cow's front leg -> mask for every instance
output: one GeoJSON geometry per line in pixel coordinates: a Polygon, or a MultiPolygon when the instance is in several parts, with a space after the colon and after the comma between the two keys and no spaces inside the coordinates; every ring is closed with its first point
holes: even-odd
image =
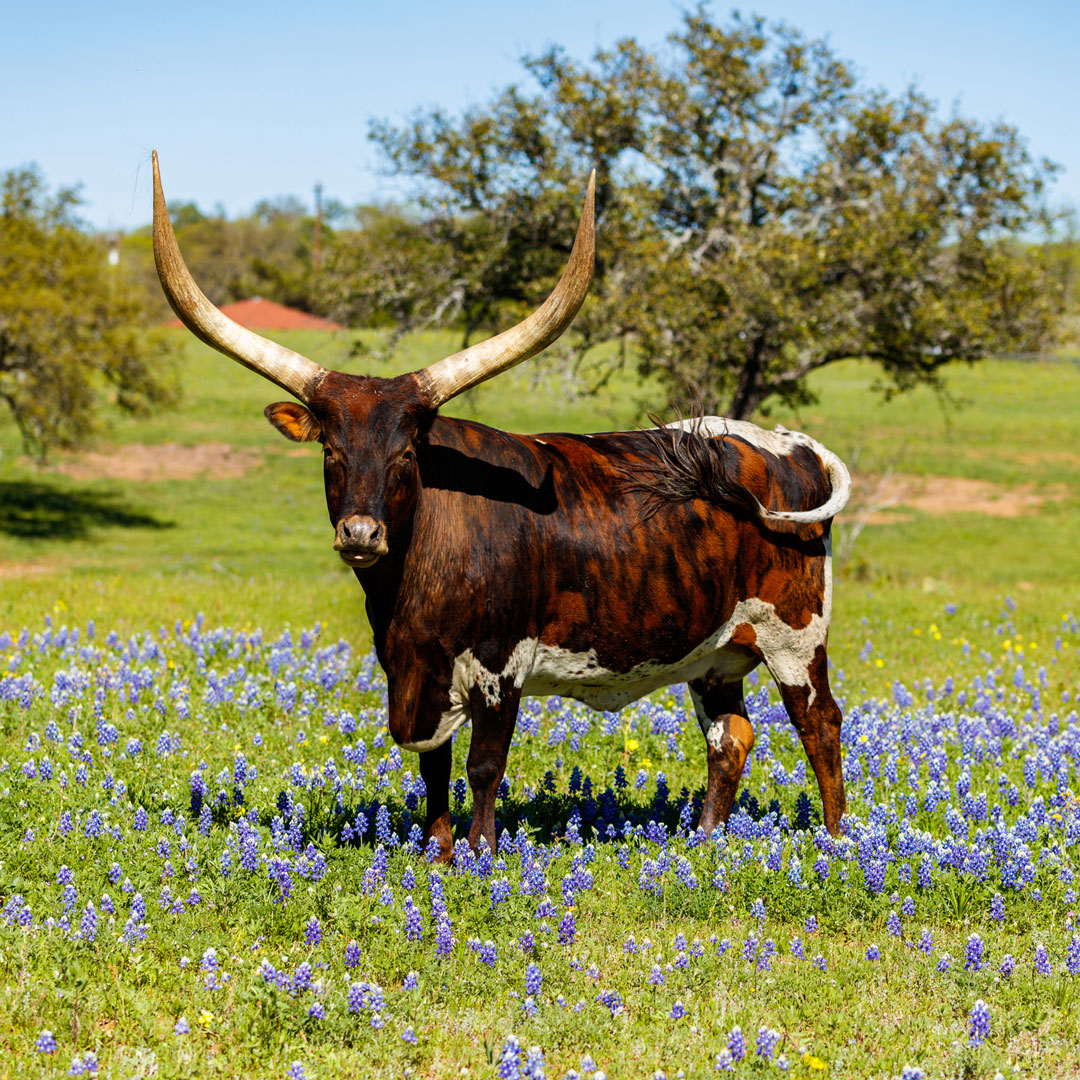
{"type": "Polygon", "coordinates": [[[450,825],[449,802],[449,785],[452,767],[452,738],[438,747],[419,754],[419,768],[426,790],[427,821],[424,838],[425,848],[432,837],[437,839],[439,846],[438,862],[448,862],[452,859],[453,839],[450,825]]]}
{"type": "Polygon", "coordinates": [[[708,770],[708,784],[699,827],[709,834],[719,825],[727,822],[748,755],[754,744],[754,732],[747,718],[741,682],[723,683],[707,674],[704,678],[692,681],[689,686],[700,726],[706,738],[708,770]]]}
{"type": "Polygon", "coordinates": [[[472,734],[466,769],[473,796],[473,818],[468,839],[471,847],[475,852],[484,840],[492,852],[496,852],[495,807],[497,790],[505,772],[508,753],[517,718],[520,692],[509,679],[503,679],[497,701],[474,686],[471,693],[472,734]]]}
{"type": "Polygon", "coordinates": [[[453,841],[449,812],[449,786],[452,768],[452,750],[453,734],[469,718],[466,703],[451,693],[440,692],[440,688],[450,686],[450,668],[435,650],[412,648],[411,662],[399,665],[388,681],[388,726],[392,738],[405,749],[418,752],[420,773],[425,785],[427,814],[424,845],[434,836],[439,842],[439,860],[446,862],[452,858],[453,841]]]}

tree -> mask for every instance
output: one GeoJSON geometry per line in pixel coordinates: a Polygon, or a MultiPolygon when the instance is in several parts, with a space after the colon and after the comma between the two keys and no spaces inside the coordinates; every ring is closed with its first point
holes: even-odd
{"type": "MultiPolygon", "coordinates": [[[[371,132],[396,170],[419,178],[421,203],[435,219],[491,221],[499,256],[516,244],[517,294],[541,293],[571,238],[577,199],[590,166],[597,169],[599,255],[594,299],[585,307],[580,345],[633,333],[643,371],[661,373],[675,392],[734,417],[746,417],[773,396],[795,402],[807,400],[806,375],[838,359],[865,356],[879,364],[886,392],[939,381],[942,366],[1002,351],[1038,351],[1054,334],[1062,294],[1040,247],[1016,240],[1051,223],[1042,197],[1053,166],[1032,161],[1018,132],[1003,123],[984,126],[956,115],[939,121],[934,104],[913,89],[896,98],[863,86],[824,43],[753,17],[719,25],[701,7],[685,14],[664,58],[627,39],[583,65],[556,49],[524,62],[539,87],[531,95],[514,86],[456,119],[436,110],[401,128],[377,122],[371,132]]],[[[480,275],[474,285],[498,303],[512,290],[480,275]]]]}
{"type": "Polygon", "coordinates": [[[96,426],[100,385],[110,387],[115,403],[127,411],[142,411],[171,401],[169,350],[160,336],[148,333],[138,292],[117,268],[109,266],[105,241],[82,232],[73,214],[78,202],[77,192],[66,188],[49,197],[39,171],[31,167],[4,173],[0,214],[0,400],[7,404],[28,450],[42,456],[52,447],[70,447],[84,440],[96,426]]]}

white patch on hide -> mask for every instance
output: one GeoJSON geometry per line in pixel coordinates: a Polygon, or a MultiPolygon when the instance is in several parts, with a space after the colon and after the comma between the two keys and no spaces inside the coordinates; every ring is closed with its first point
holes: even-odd
{"type": "Polygon", "coordinates": [[[706,736],[706,740],[713,750],[718,753],[721,751],[723,739],[725,733],[722,721],[718,721],[710,724],[706,736]]]}

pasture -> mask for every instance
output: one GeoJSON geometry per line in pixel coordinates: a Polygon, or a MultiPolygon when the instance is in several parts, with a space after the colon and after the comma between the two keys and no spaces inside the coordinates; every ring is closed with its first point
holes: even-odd
{"type": "MultiPolygon", "coordinates": [[[[185,346],[182,410],[139,421],[121,418],[96,453],[35,470],[4,426],[0,436],[0,932],[5,976],[0,1036],[10,1074],[505,1077],[761,1076],[779,1068],[794,1076],[1072,1076],[1077,1072],[1080,860],[1080,613],[1079,368],[1000,361],[948,374],[949,390],[966,407],[946,413],[926,390],[885,404],[867,394],[873,371],[851,362],[820,376],[821,404],[766,419],[811,433],[852,464],[860,488],[835,534],[839,568],[829,656],[842,709],[850,821],[838,842],[821,831],[817,789],[767,676],[747,687],[757,739],[728,831],[704,838],[692,829],[705,780],[703,739],[678,687],[612,715],[555,699],[524,704],[499,805],[501,850],[434,868],[417,841],[424,800],[414,757],[391,746],[359,588],[331,550],[318,449],[285,442],[260,415],[281,393],[195,342],[185,346]]],[[[515,430],[602,430],[635,425],[664,398],[627,372],[584,399],[541,357],[471,392],[447,410],[515,430]]],[[[351,336],[294,335],[282,340],[328,366],[385,370],[350,357],[351,336]]],[[[419,366],[455,346],[434,334],[411,343],[393,370],[419,366]]],[[[451,800],[459,837],[471,813],[463,779],[451,800]]],[[[463,778],[467,734],[456,740],[454,777],[463,778]]]]}

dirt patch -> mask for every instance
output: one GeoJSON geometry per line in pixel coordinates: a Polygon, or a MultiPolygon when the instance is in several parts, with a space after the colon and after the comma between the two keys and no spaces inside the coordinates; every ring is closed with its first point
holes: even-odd
{"type": "Polygon", "coordinates": [[[192,446],[167,443],[154,445],[132,444],[104,452],[89,452],[70,457],[53,467],[57,471],[78,480],[103,478],[145,482],[174,479],[185,479],[206,473],[219,477],[236,478],[262,463],[263,455],[253,450],[235,447],[222,443],[205,443],[192,446]]]}
{"type": "Polygon", "coordinates": [[[50,572],[55,567],[39,563],[13,563],[0,561],[0,580],[50,572]]]}
{"type": "Polygon", "coordinates": [[[846,512],[849,516],[869,515],[871,523],[885,524],[908,520],[911,516],[903,513],[903,509],[912,509],[935,515],[955,513],[976,513],[998,518],[1012,518],[1035,512],[1048,502],[1060,501],[1068,497],[1069,492],[1066,486],[1061,484],[1044,487],[1027,484],[1009,488],[986,481],[969,478],[929,475],[924,476],[892,474],[887,476],[857,476],[854,481],[852,501],[846,512]]]}

